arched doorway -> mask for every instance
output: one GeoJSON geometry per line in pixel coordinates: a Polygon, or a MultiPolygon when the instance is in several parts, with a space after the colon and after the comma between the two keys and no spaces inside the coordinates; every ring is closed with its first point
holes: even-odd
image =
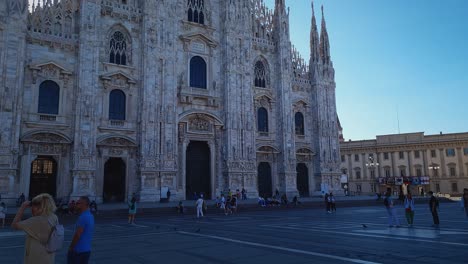
{"type": "Polygon", "coordinates": [[[109,158],[106,162],[104,166],[104,173],[103,196],[103,202],[121,202],[125,201],[126,187],[126,165],[122,158],[109,158]]]}
{"type": "Polygon", "coordinates": [[[211,199],[211,194],[210,151],[209,147],[207,142],[201,141],[190,141],[186,153],[186,199],[192,199],[195,192],[198,194],[203,193],[205,199],[211,199]]]}
{"type": "Polygon", "coordinates": [[[29,193],[29,198],[33,198],[37,195],[43,193],[47,193],[56,198],[56,185],[57,167],[57,163],[52,157],[48,156],[38,156],[31,164],[30,184],[29,193]]]}
{"type": "Polygon", "coordinates": [[[265,198],[268,197],[272,197],[272,185],[271,168],[270,164],[267,162],[261,162],[258,166],[258,173],[257,171],[258,179],[258,187],[259,195],[265,198]]]}
{"type": "Polygon", "coordinates": [[[296,167],[297,177],[297,182],[296,180],[297,188],[298,192],[301,197],[308,197],[309,195],[309,183],[308,170],[307,166],[303,163],[298,163],[296,167]]]}

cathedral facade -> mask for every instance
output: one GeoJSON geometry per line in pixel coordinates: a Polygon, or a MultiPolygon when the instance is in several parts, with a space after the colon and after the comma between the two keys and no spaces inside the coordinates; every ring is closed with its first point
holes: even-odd
{"type": "Polygon", "coordinates": [[[28,8],[28,0],[6,0],[0,2],[0,194],[4,197],[16,197],[22,193],[30,197],[45,191],[57,197],[91,196],[99,202],[125,201],[136,192],[143,201],[157,201],[169,191],[174,199],[190,199],[195,192],[212,199],[225,190],[246,189],[248,197],[269,196],[277,190],[288,195],[317,195],[324,185],[331,191],[340,192],[340,156],[335,95],[334,69],[330,57],[329,41],[323,13],[320,35],[313,14],[310,33],[310,58],[308,64],[291,45],[289,33],[289,13],[284,0],[276,0],[274,10],[269,10],[260,0],[37,0],[28,8]]]}

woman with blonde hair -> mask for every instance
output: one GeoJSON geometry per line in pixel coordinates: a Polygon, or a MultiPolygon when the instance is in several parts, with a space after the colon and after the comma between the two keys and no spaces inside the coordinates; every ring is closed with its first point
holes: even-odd
{"type": "Polygon", "coordinates": [[[26,237],[24,259],[24,264],[35,263],[55,263],[55,253],[49,253],[46,249],[45,244],[47,243],[53,227],[58,224],[58,218],[54,213],[56,209],[55,203],[51,195],[44,193],[33,198],[31,202],[27,201],[22,203],[11,225],[12,228],[18,230],[22,230],[26,233],[26,237]],[[32,217],[22,221],[21,220],[25,210],[30,207],[32,212],[32,217]]]}

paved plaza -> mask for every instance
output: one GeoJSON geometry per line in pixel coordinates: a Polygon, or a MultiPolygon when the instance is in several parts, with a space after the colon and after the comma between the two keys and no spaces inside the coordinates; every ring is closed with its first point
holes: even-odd
{"type": "MultiPolygon", "coordinates": [[[[441,229],[431,229],[431,217],[426,205],[421,204],[416,207],[415,227],[388,228],[384,206],[339,208],[336,214],[328,214],[322,209],[312,209],[302,208],[286,210],[271,210],[239,213],[235,215],[225,216],[213,208],[205,218],[198,220],[191,215],[140,216],[137,220],[137,225],[127,225],[126,220],[113,217],[99,217],[96,222],[96,228],[91,263],[204,263],[353,263],[467,263],[468,237],[468,222],[457,203],[445,203],[441,205],[441,229]]],[[[0,247],[1,263],[21,263],[23,251],[24,235],[20,232],[14,232],[9,229],[0,231],[0,247]]],[[[66,224],[67,247],[73,232],[73,224],[66,224]]],[[[65,249],[57,255],[57,263],[65,263],[65,249]]],[[[400,220],[404,223],[403,209],[399,208],[400,220]]]]}

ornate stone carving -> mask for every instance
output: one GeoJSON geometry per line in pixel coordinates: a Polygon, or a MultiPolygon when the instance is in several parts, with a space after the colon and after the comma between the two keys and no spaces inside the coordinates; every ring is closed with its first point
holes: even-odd
{"type": "Polygon", "coordinates": [[[125,73],[121,71],[116,71],[118,72],[108,73],[110,74],[101,75],[100,77],[103,82],[103,87],[110,90],[113,89],[129,89],[133,87],[136,83],[136,81],[131,77],[125,73]]]}
{"type": "Polygon", "coordinates": [[[192,131],[211,131],[212,129],[212,127],[210,121],[200,115],[196,115],[195,117],[190,119],[189,122],[189,130],[192,131]]]}
{"type": "Polygon", "coordinates": [[[101,146],[105,146],[124,147],[136,147],[136,145],[132,142],[127,139],[119,137],[113,137],[109,138],[99,141],[97,145],[101,146]]]}
{"type": "Polygon", "coordinates": [[[28,0],[8,0],[8,12],[10,16],[18,15],[22,15],[26,12],[28,4],[28,0]]]}
{"type": "Polygon", "coordinates": [[[48,63],[44,63],[35,65],[31,65],[30,68],[32,71],[32,77],[33,75],[32,81],[34,85],[37,81],[38,76],[42,76],[43,78],[52,79],[58,79],[63,80],[65,84],[68,84],[69,77],[72,75],[72,72],[67,70],[62,66],[54,62],[46,62],[48,63]]]}
{"type": "Polygon", "coordinates": [[[69,144],[72,142],[71,141],[63,137],[56,134],[46,133],[35,133],[37,134],[30,135],[26,137],[21,140],[23,142],[28,142],[43,143],[62,144],[69,144]]]}

